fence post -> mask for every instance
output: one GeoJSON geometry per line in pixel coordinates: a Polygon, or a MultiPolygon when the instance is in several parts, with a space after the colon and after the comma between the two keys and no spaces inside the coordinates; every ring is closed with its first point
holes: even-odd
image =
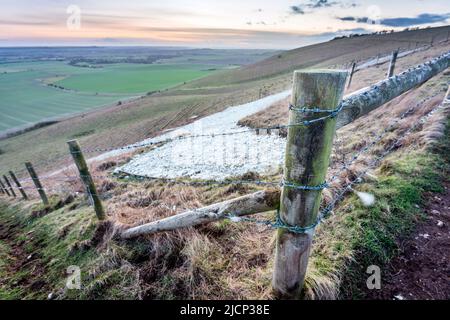
{"type": "Polygon", "coordinates": [[[28,197],[19,181],[16,176],[12,171],[9,171],[9,173],[12,179],[16,185],[22,196],[24,200],[28,200],[28,197]]]}
{"type": "Polygon", "coordinates": [[[353,62],[351,70],[349,77],[347,88],[349,88],[351,84],[353,75],[355,71],[356,67],[356,62],[353,62]]]}
{"type": "Polygon", "coordinates": [[[30,176],[33,181],[38,192],[41,198],[43,203],[45,206],[49,205],[49,202],[47,196],[41,183],[31,163],[30,162],[26,162],[28,163],[25,163],[26,168],[30,176]]]}
{"type": "Polygon", "coordinates": [[[86,191],[88,196],[92,202],[97,216],[99,220],[105,220],[105,215],[104,210],[100,199],[98,195],[97,190],[82,152],[77,140],[72,140],[67,142],[69,146],[70,152],[77,167],[79,171],[80,177],[85,186],[86,191]]]}
{"type": "Polygon", "coordinates": [[[389,66],[388,74],[388,78],[392,77],[394,74],[395,70],[395,66],[399,51],[397,50],[395,50],[392,54],[391,60],[389,66]]]}
{"type": "Polygon", "coordinates": [[[9,192],[1,180],[0,181],[0,185],[4,193],[5,193],[9,196],[11,196],[9,192]]]}
{"type": "MultiPolygon", "coordinates": [[[[305,232],[294,233],[282,228],[278,229],[277,236],[274,269],[272,283],[275,294],[280,298],[300,298],[304,282],[315,225],[317,221],[321,198],[321,186],[325,182],[336,126],[336,118],[332,117],[306,125],[295,125],[305,121],[309,121],[324,116],[324,113],[302,112],[298,110],[289,110],[289,126],[285,158],[284,180],[280,204],[279,217],[282,223],[307,229],[305,232]],[[299,186],[309,186],[315,190],[309,190],[299,186]]],[[[319,70],[295,71],[291,104],[297,108],[317,108],[331,110],[336,109],[342,99],[346,83],[347,71],[319,70]]]]}
{"type": "Polygon", "coordinates": [[[10,182],[6,175],[3,175],[3,177],[7,185],[10,190],[11,193],[14,198],[16,197],[16,195],[10,182]]]}

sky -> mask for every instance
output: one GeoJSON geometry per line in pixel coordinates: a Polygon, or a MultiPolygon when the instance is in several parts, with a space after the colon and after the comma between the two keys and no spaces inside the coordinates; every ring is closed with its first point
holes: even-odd
{"type": "Polygon", "coordinates": [[[133,0],[68,0],[0,0],[0,46],[83,46],[87,45],[108,46],[138,45],[225,48],[245,48],[288,49],[328,40],[336,36],[354,33],[365,33],[383,30],[401,30],[408,27],[446,26],[450,20],[450,0],[278,0],[133,0]]]}

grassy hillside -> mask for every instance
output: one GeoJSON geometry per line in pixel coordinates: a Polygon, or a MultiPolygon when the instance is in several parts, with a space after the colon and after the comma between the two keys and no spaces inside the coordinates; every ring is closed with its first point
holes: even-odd
{"type": "Polygon", "coordinates": [[[405,50],[413,49],[417,46],[429,45],[432,40],[436,43],[447,39],[448,32],[450,27],[433,28],[413,31],[408,31],[389,34],[377,35],[366,35],[359,37],[338,39],[323,43],[308,46],[280,53],[272,57],[251,65],[246,66],[238,70],[224,71],[210,77],[190,83],[187,87],[203,87],[222,86],[245,82],[258,80],[262,78],[271,78],[283,74],[289,73],[296,69],[349,64],[353,61],[359,61],[374,57],[386,55],[397,49],[405,50]]]}
{"type": "Polygon", "coordinates": [[[8,129],[23,128],[40,121],[99,108],[160,90],[166,90],[176,86],[211,74],[219,70],[228,69],[255,62],[270,56],[275,51],[265,50],[220,50],[153,47],[104,47],[71,48],[0,48],[0,111],[3,116],[0,120],[0,134],[8,129]]]}
{"type": "Polygon", "coordinates": [[[159,65],[147,64],[107,64],[101,67],[92,68],[72,66],[60,61],[48,61],[46,62],[32,62],[0,64],[0,111],[2,115],[0,122],[0,132],[12,128],[38,122],[49,118],[55,118],[59,116],[78,113],[106,106],[151,92],[170,88],[212,73],[220,66],[193,64],[163,64],[159,65]]]}
{"type": "MultiPolygon", "coordinates": [[[[231,70],[180,86],[173,89],[118,106],[114,106],[71,118],[54,125],[36,130],[16,137],[0,140],[0,168],[16,170],[22,170],[24,161],[32,160],[40,172],[58,168],[63,164],[70,161],[65,141],[76,137],[84,148],[120,146],[138,141],[155,135],[163,130],[189,122],[193,116],[201,117],[219,111],[226,107],[251,101],[259,98],[261,94],[266,95],[290,88],[292,75],[290,70],[306,67],[332,67],[338,64],[348,64],[357,59],[369,59],[380,54],[384,54],[399,46],[408,47],[410,42],[413,47],[418,40],[421,44],[428,42],[434,34],[438,41],[445,37],[450,27],[446,27],[382,35],[373,35],[348,39],[340,39],[283,53],[253,65],[236,70],[231,70]]],[[[378,72],[373,78],[366,77],[371,84],[383,74],[378,72]]],[[[398,69],[399,72],[410,66],[401,65],[398,69]]]]}
{"type": "MultiPolygon", "coordinates": [[[[174,206],[177,211],[235,197],[256,190],[246,185],[214,186],[187,186],[154,182],[124,181],[111,177],[99,182],[110,221],[97,225],[94,213],[83,197],[53,196],[49,207],[45,208],[36,201],[26,203],[2,198],[0,208],[0,298],[53,299],[250,299],[273,298],[269,288],[273,263],[273,230],[258,225],[226,221],[141,238],[137,241],[123,241],[114,237],[115,228],[113,224],[136,224],[172,215],[174,206]],[[71,264],[80,267],[82,274],[82,290],[65,289],[66,271],[71,264]]],[[[442,191],[442,181],[450,173],[448,109],[418,128],[376,168],[372,168],[372,177],[354,189],[375,194],[376,204],[369,208],[364,207],[355,195],[351,194],[317,230],[307,278],[306,297],[313,299],[338,298],[361,298],[367,277],[363,272],[369,264],[385,265],[396,253],[399,238],[411,232],[416,222],[423,218],[422,205],[425,193],[442,191]]],[[[406,117],[373,149],[340,178],[344,181],[366,169],[371,160],[383,152],[414,123],[440,103],[448,86],[449,75],[440,75],[424,85],[340,130],[333,156],[332,174],[343,158],[364,147],[390,122],[416,102],[428,97],[434,97],[406,117]]],[[[113,168],[104,166],[95,168],[96,174],[108,172],[113,168]]],[[[259,218],[271,218],[274,213],[266,213],[259,218]]],[[[76,190],[81,191],[80,185],[75,185],[76,190]]]]}

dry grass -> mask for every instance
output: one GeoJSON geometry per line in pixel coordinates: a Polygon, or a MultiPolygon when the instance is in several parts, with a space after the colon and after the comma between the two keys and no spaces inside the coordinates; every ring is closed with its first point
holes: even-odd
{"type": "MultiPolygon", "coordinates": [[[[288,123],[288,119],[289,111],[287,107],[290,101],[290,97],[285,99],[274,104],[268,108],[259,112],[244,118],[239,121],[239,125],[245,126],[253,128],[280,125],[284,125],[288,123]]],[[[354,75],[350,88],[347,88],[345,94],[350,94],[360,89],[364,88],[384,79],[388,64],[384,63],[376,66],[361,70],[354,75]]],[[[421,51],[399,59],[396,65],[396,73],[399,73],[409,68],[409,67],[417,65],[450,50],[450,43],[443,43],[423,51],[421,51]]],[[[387,105],[393,106],[396,105],[399,100],[396,100],[387,105]]]]}
{"type": "MultiPolygon", "coordinates": [[[[273,299],[270,287],[274,242],[274,232],[260,225],[222,221],[198,227],[163,233],[141,238],[134,242],[111,241],[101,252],[101,256],[91,268],[91,275],[96,278],[87,290],[94,298],[96,293],[109,286],[115,277],[121,277],[117,282],[126,284],[125,290],[133,296],[145,299],[273,299]]],[[[142,182],[120,179],[110,175],[114,167],[126,161],[132,153],[101,163],[91,163],[91,171],[101,192],[108,216],[113,221],[121,225],[133,226],[167,217],[191,209],[232,198],[255,191],[257,187],[243,186],[188,186],[174,183],[168,184],[155,181],[142,182]]],[[[324,192],[324,202],[331,200],[335,191],[366,168],[371,161],[397,139],[416,121],[442,101],[450,76],[444,74],[436,77],[417,89],[405,94],[366,116],[339,130],[336,141],[329,176],[334,175],[344,163],[348,161],[353,153],[363,148],[395,119],[417,101],[434,94],[439,94],[400,122],[382,140],[376,147],[362,157],[347,171],[342,173],[332,189],[324,192]]],[[[351,229],[347,229],[350,208],[344,206],[339,209],[345,214],[332,216],[317,230],[307,276],[306,297],[310,299],[337,299],[340,294],[340,285],[347,266],[356,255],[347,244],[361,229],[357,222],[353,223],[351,229]]],[[[442,134],[446,115],[439,112],[403,142],[399,153],[426,147],[442,134]]],[[[269,109],[264,118],[260,114],[246,124],[268,125],[285,119],[285,102],[269,109]]],[[[82,193],[83,188],[77,179],[65,184],[65,188],[82,193]]],[[[69,177],[78,175],[72,168],[63,173],[69,177]]],[[[46,185],[62,185],[57,181],[47,180],[46,185]]],[[[274,217],[268,213],[256,216],[267,219],[274,217]]],[[[363,76],[366,71],[361,71],[358,75],[363,76]]],[[[356,79],[355,87],[360,82],[356,79]]]]}
{"type": "MultiPolygon", "coordinates": [[[[221,110],[231,105],[237,105],[258,99],[261,90],[266,94],[272,94],[288,89],[291,85],[293,69],[336,67],[347,65],[354,60],[366,60],[381,54],[386,54],[400,46],[406,49],[417,41],[423,44],[428,43],[432,36],[438,34],[440,40],[447,35],[448,27],[443,27],[403,33],[338,40],[294,50],[283,53],[281,59],[277,56],[254,65],[227,73],[215,75],[160,93],[125,103],[120,106],[112,106],[69,118],[57,124],[29,132],[16,137],[0,141],[0,148],[3,152],[0,158],[0,166],[9,170],[21,170],[25,161],[32,160],[37,170],[44,172],[50,172],[71,163],[65,142],[72,139],[81,133],[96,130],[92,134],[79,138],[82,147],[86,149],[127,145],[156,135],[165,129],[177,127],[192,121],[191,116],[203,117],[221,110]]],[[[357,73],[355,77],[372,83],[383,76],[377,71],[370,77],[357,73]]],[[[358,85],[362,80],[355,79],[354,85],[358,85]]]]}

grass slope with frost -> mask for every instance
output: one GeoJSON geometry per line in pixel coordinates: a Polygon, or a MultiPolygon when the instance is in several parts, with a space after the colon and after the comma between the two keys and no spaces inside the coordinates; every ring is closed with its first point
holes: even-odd
{"type": "MultiPolygon", "coordinates": [[[[111,227],[103,224],[96,227],[94,213],[83,200],[78,199],[60,208],[59,199],[55,197],[51,201],[52,210],[46,214],[42,205],[34,204],[27,207],[0,205],[0,222],[2,227],[0,235],[0,276],[0,297],[6,299],[22,298],[29,299],[46,299],[51,292],[54,298],[67,299],[132,299],[143,298],[163,299],[186,298],[270,298],[270,277],[272,266],[273,233],[244,224],[235,224],[225,221],[208,225],[126,242],[111,239],[111,227]],[[81,266],[83,285],[81,290],[65,290],[66,268],[71,265],[81,266]],[[30,261],[24,260],[18,265],[17,260],[33,254],[30,261]]],[[[426,191],[440,192],[442,177],[449,172],[450,126],[448,121],[445,135],[430,153],[423,149],[410,152],[400,150],[386,159],[377,173],[378,181],[359,185],[357,190],[373,193],[377,199],[373,207],[368,208],[363,206],[356,196],[351,196],[342,203],[334,216],[330,217],[318,230],[309,266],[306,289],[306,298],[362,298],[367,277],[364,272],[369,264],[384,265],[394,256],[398,248],[397,241],[413,229],[415,223],[423,217],[418,207],[422,202],[426,191]]],[[[220,194],[224,190],[212,190],[220,194]]]]}

